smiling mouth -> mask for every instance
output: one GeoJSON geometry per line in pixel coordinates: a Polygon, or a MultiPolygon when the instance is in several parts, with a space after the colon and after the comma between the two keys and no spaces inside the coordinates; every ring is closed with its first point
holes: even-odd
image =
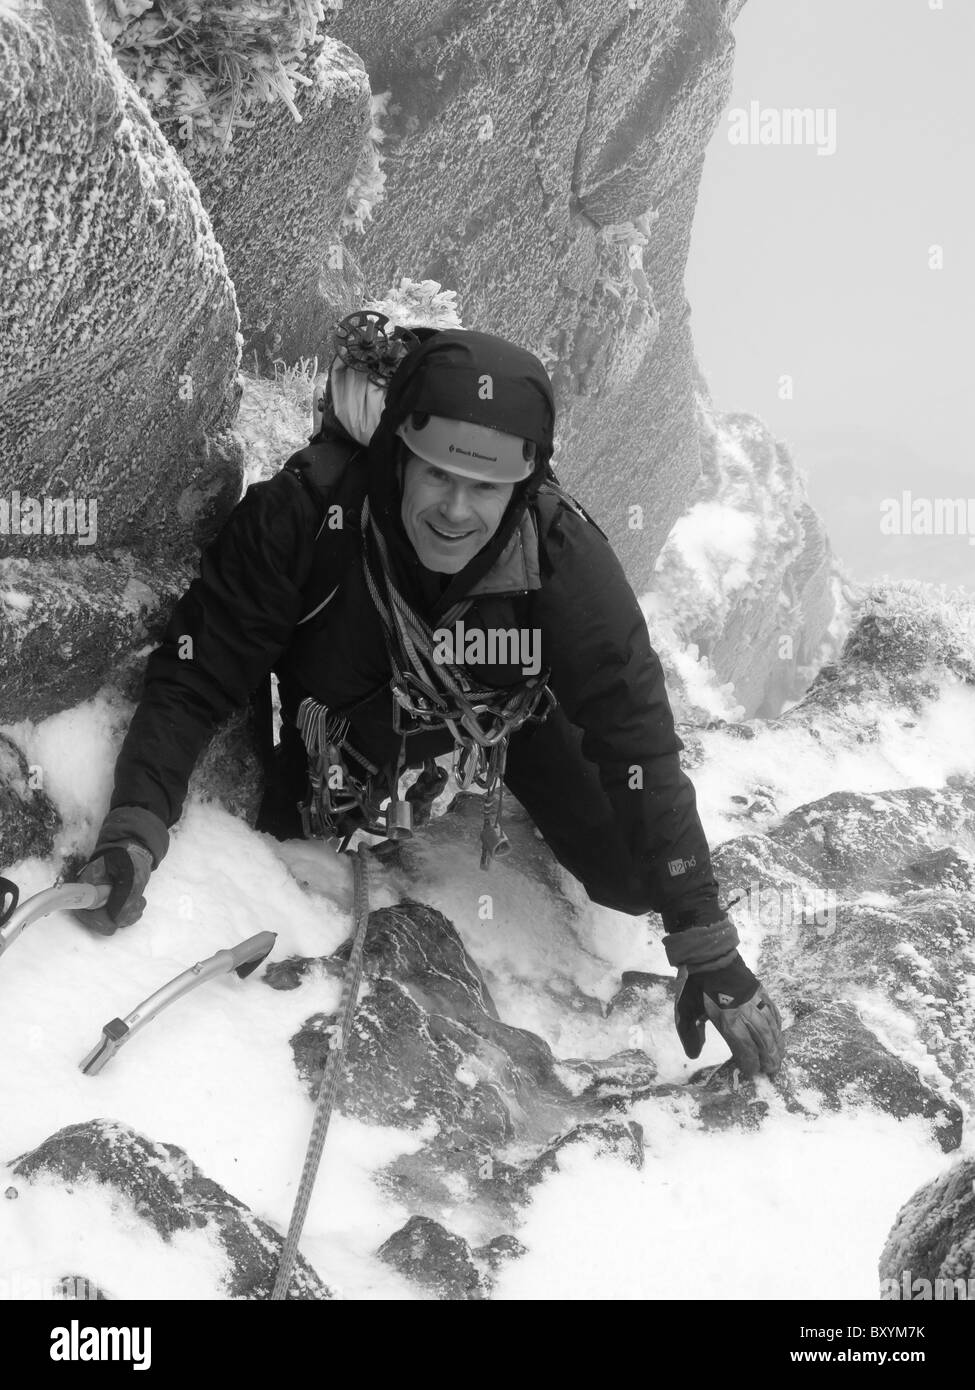
{"type": "Polygon", "coordinates": [[[427,525],[439,539],[449,542],[454,542],[464,540],[476,534],[476,529],[466,531],[462,533],[450,533],[441,530],[432,523],[427,521],[427,525]]]}

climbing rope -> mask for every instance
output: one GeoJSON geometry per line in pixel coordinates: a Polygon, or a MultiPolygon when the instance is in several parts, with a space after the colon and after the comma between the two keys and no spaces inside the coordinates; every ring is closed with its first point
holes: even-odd
{"type": "MultiPolygon", "coordinates": [[[[399,592],[392,579],[392,567],[385,539],[371,515],[367,498],[361,518],[365,578],[369,592],[383,626],[393,677],[390,687],[394,698],[394,728],[403,732],[398,710],[423,723],[444,725],[450,732],[463,760],[462,789],[476,783],[485,789],[481,838],[481,870],[489,869],[494,858],[503,856],[511,848],[502,826],[503,782],[509,738],[528,721],[543,719],[555,700],[547,684],[548,672],[510,689],[474,689],[460,667],[434,660],[433,632],[399,592]],[[368,541],[370,537],[377,553],[385,600],[370,561],[368,541]],[[543,699],[549,703],[541,717],[536,712],[543,699]]],[[[451,615],[465,611],[469,602],[451,608],[451,615]]]]}
{"type": "Polygon", "coordinates": [[[363,845],[352,857],[353,875],[353,933],[351,950],[343,981],[338,1032],[333,1032],[316,1103],[312,1127],[298,1190],[271,1297],[273,1302],[286,1298],[298,1252],[298,1247],[324,1147],[338,1084],[342,1074],[361,980],[364,945],[369,915],[367,859],[368,851],[363,845]]]}

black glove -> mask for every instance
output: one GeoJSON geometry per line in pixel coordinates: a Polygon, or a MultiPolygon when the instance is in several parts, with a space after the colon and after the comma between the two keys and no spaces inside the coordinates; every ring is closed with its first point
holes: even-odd
{"type": "Polygon", "coordinates": [[[774,1074],[782,1064],[781,1018],[775,1005],[735,949],[739,937],[727,916],[718,921],[664,937],[669,961],[679,967],[675,1008],[675,1025],[686,1055],[692,1059],[699,1056],[705,1041],[706,1021],[710,1020],[725,1039],[741,1072],[750,1077],[762,1072],[774,1074]]]}
{"type": "Polygon", "coordinates": [[[78,875],[78,881],[99,885],[111,884],[111,891],[106,904],[99,908],[74,911],[75,917],[86,926],[104,935],[111,935],[120,927],[132,925],[141,917],[146,905],[143,894],[151,873],[168,849],[168,833],[162,820],[141,807],[120,807],[110,812],[102,826],[91,857],[78,875]]]}

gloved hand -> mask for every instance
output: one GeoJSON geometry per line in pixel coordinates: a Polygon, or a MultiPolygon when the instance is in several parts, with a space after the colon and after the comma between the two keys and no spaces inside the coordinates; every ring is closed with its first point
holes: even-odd
{"type": "Polygon", "coordinates": [[[78,875],[78,881],[96,885],[111,884],[112,888],[107,902],[103,907],[76,910],[74,914],[79,921],[101,934],[112,935],[118,927],[132,926],[141,917],[146,905],[143,893],[153,868],[152,855],[145,847],[135,842],[124,842],[95,853],[78,875]]]}
{"type": "Polygon", "coordinates": [[[741,1072],[750,1077],[762,1072],[773,1074],[779,1069],[784,1055],[781,1039],[781,1019],[777,1008],[737,952],[738,935],[727,916],[718,921],[664,937],[669,961],[679,967],[674,1021],[686,1055],[696,1059],[704,1046],[706,1022],[709,1018],[726,1041],[741,1072]]]}
{"type": "Polygon", "coordinates": [[[162,820],[141,807],[120,807],[110,812],[102,826],[92,855],[79,874],[77,880],[97,885],[110,884],[111,890],[107,903],[99,908],[75,911],[74,916],[86,926],[104,935],[111,935],[120,927],[132,925],[141,917],[146,905],[143,894],[151,873],[168,849],[168,833],[162,820]]]}

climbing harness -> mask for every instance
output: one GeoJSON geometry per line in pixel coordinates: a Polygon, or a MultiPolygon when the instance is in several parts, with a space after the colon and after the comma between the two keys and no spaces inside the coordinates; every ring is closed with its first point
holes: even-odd
{"type": "Polygon", "coordinates": [[[344,1066],[362,973],[363,951],[369,916],[367,858],[368,851],[362,845],[352,857],[353,877],[353,932],[351,950],[343,981],[338,1023],[331,1033],[328,1052],[316,1102],[312,1127],[298,1189],[271,1296],[272,1301],[284,1300],[287,1295],[302,1233],[322,1154],[337,1090],[344,1066]]]}

